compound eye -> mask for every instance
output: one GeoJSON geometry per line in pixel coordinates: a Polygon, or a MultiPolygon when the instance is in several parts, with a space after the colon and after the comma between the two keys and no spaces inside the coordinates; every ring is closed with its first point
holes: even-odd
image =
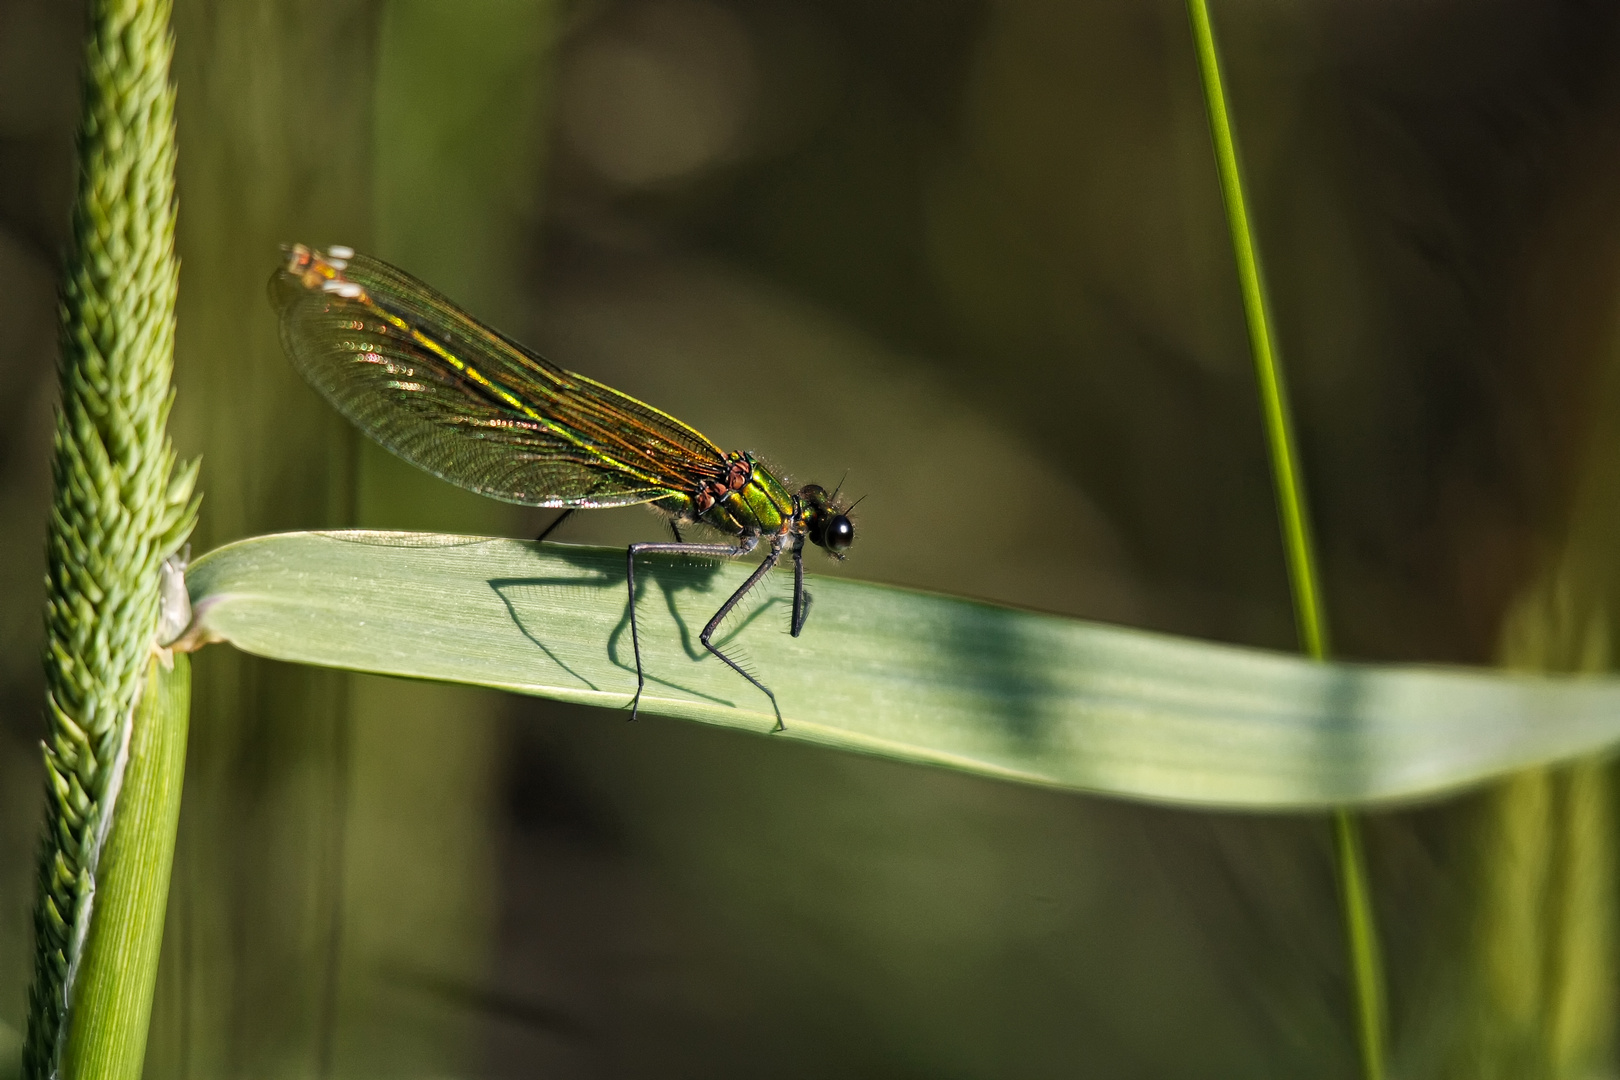
{"type": "Polygon", "coordinates": [[[831,552],[842,552],[851,546],[854,538],[854,525],[846,515],[840,514],[831,519],[827,524],[826,531],[825,547],[831,552]]]}

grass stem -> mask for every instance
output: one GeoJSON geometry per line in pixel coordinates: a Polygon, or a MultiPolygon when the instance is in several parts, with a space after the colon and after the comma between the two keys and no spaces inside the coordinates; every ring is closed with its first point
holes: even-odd
{"type": "Polygon", "coordinates": [[[165,658],[151,657],[133,728],[128,768],[100,866],[94,924],[87,943],[59,1076],[64,1078],[93,1077],[102,1080],[140,1080],[148,1037],[181,801],[189,715],[190,672],[188,656],[178,653],[165,658]]]}
{"type": "Polygon", "coordinates": [[[46,818],[39,855],[35,919],[35,962],[22,1074],[28,1080],[139,1077],[166,898],[180,781],[169,773],[183,760],[186,699],[177,667],[149,675],[160,622],[162,565],[188,536],[196,515],[196,463],[179,464],[167,435],[178,273],[174,249],[176,156],[169,0],[91,0],[88,6],[71,248],[64,263],[60,300],[60,396],[54,435],[52,507],[48,526],[44,665],[48,735],[42,753],[46,776],[46,818]]]}
{"type": "MultiPolygon", "coordinates": [[[[1328,658],[1328,632],[1286,386],[1277,350],[1261,265],[1250,221],[1234,133],[1207,0],[1188,0],[1188,7],[1253,356],[1301,650],[1317,660],[1328,658]]],[[[1335,841],[1349,964],[1355,988],[1357,1026],[1365,1078],[1382,1080],[1384,1073],[1384,992],[1382,968],[1358,819],[1346,809],[1335,812],[1335,841]]]]}

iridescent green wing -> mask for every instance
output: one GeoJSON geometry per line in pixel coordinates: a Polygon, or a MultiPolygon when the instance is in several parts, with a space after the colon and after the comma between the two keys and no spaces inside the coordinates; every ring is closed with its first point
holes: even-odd
{"type": "Polygon", "coordinates": [[[691,490],[725,471],[725,453],[697,432],[664,413],[597,382],[558,368],[472,318],[431,288],[386,263],[357,254],[345,259],[297,246],[270,282],[284,349],[306,379],[365,433],[404,459],[450,482],[501,500],[533,506],[595,508],[640,503],[691,490]]]}

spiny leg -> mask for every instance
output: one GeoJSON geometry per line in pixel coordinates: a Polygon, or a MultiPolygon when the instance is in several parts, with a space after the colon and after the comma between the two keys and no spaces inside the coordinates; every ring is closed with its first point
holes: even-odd
{"type": "Polygon", "coordinates": [[[804,590],[804,577],[803,558],[804,536],[796,538],[792,553],[794,561],[794,588],[790,630],[793,637],[799,636],[808,614],[808,610],[804,590]]]}
{"type": "Polygon", "coordinates": [[[655,542],[632,544],[627,549],[627,577],[629,617],[637,677],[637,689],[633,699],[631,721],[638,717],[639,701],[644,687],[645,677],[639,650],[639,640],[636,614],[635,559],[638,553],[649,552],[725,557],[734,557],[747,554],[758,545],[758,534],[747,534],[739,538],[737,545],[655,542]]]}
{"type": "Polygon", "coordinates": [[[578,508],[567,508],[544,528],[536,538],[536,543],[542,542],[574,514],[578,508]]]}
{"type": "Polygon", "coordinates": [[[767,696],[771,701],[776,718],[773,734],[785,728],[775,694],[757,678],[738,664],[712,643],[712,636],[725,618],[733,609],[777,563],[783,551],[783,540],[779,538],[773,541],[770,551],[741,587],[725,601],[700,634],[699,640],[707,649],[767,696]]]}

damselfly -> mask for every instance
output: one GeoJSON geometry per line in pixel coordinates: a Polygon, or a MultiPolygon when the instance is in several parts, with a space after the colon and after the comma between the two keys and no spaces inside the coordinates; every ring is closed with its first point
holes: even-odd
{"type": "Polygon", "coordinates": [[[772,691],[712,641],[723,620],[786,554],[793,556],[794,584],[790,631],[798,637],[806,617],[802,551],[807,540],[841,559],[854,539],[854,527],[838,494],[811,483],[793,491],[748,453],[724,452],[701,434],[667,414],[587,377],[561,369],[478,321],[423,283],[389,264],[334,245],[323,252],[294,244],[270,282],[285,351],[307,380],[366,434],[407,461],[457,485],[510,503],[566,510],[541,536],[541,540],[575,510],[645,504],[667,516],[675,541],[631,544],[626,555],[631,636],[637,679],[631,719],[636,715],[645,683],[635,611],[635,559],[644,552],[733,557],[769,545],[761,563],[710,619],[699,636],[704,647],[770,698],[780,731],[781,710],[772,691]],[[700,524],[734,538],[728,543],[687,543],[680,529],[700,524]]]}

